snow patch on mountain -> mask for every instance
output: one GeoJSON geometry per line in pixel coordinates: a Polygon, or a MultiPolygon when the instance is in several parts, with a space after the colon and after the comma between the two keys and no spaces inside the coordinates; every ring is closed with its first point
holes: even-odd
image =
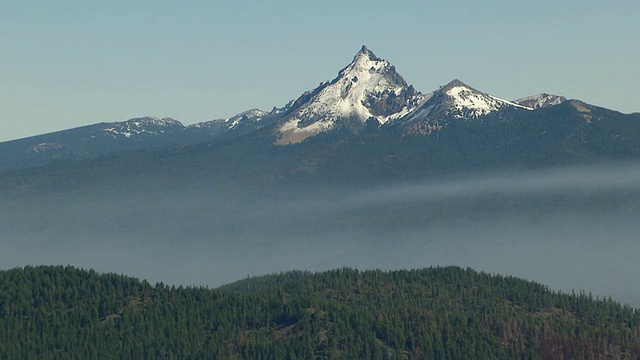
{"type": "Polygon", "coordinates": [[[214,127],[218,127],[220,124],[224,124],[226,119],[214,119],[216,120],[211,120],[203,122],[201,122],[193,124],[187,126],[187,128],[198,129],[202,129],[214,127]]]}
{"type": "Polygon", "coordinates": [[[64,145],[57,143],[50,142],[46,142],[44,143],[40,143],[30,148],[29,151],[35,153],[42,153],[61,149],[65,146],[64,145]]]}
{"type": "Polygon", "coordinates": [[[257,109],[253,109],[246,111],[228,119],[223,120],[228,126],[231,129],[235,128],[235,127],[244,122],[259,122],[264,116],[268,114],[267,112],[257,109]]]}
{"type": "Polygon", "coordinates": [[[175,119],[170,117],[160,118],[153,116],[146,117],[134,118],[123,122],[124,123],[131,124],[138,127],[151,125],[156,126],[173,126],[184,127],[184,125],[179,121],[175,119]]]}
{"type": "Polygon", "coordinates": [[[217,119],[209,121],[194,124],[187,126],[190,128],[214,128],[225,127],[229,130],[236,128],[242,125],[256,123],[262,120],[265,116],[271,113],[258,109],[251,109],[238,114],[232,117],[224,119],[217,119]]]}
{"type": "Polygon", "coordinates": [[[161,119],[156,117],[143,117],[139,118],[134,118],[126,121],[110,123],[101,129],[103,132],[115,137],[123,136],[124,137],[129,138],[135,135],[154,135],[163,134],[168,131],[175,129],[185,129],[184,125],[179,121],[170,117],[166,117],[161,119]]]}
{"type": "Polygon", "coordinates": [[[568,100],[563,96],[554,95],[552,94],[543,93],[535,95],[526,97],[515,100],[514,103],[528,107],[534,109],[542,108],[557,105],[568,100]]]}

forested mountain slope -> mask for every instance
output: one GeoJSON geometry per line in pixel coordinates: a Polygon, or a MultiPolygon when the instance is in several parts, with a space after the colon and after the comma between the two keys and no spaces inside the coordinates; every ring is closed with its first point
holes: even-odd
{"type": "Polygon", "coordinates": [[[570,295],[555,293],[536,283],[453,267],[385,272],[342,269],[318,273],[294,272],[249,279],[216,289],[154,285],[129,277],[59,266],[55,267],[29,267],[0,272],[0,358],[115,358],[250,358],[259,359],[306,358],[348,359],[361,358],[381,359],[414,358],[460,359],[466,358],[591,359],[637,359],[640,355],[640,312],[612,301],[595,300],[586,294],[570,295]]]}

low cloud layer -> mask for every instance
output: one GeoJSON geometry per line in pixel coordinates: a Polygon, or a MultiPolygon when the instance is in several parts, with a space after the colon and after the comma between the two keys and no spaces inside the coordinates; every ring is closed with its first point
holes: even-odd
{"type": "Polygon", "coordinates": [[[138,184],[129,188],[95,193],[78,193],[7,202],[0,205],[0,267],[5,269],[30,264],[66,264],[141,277],[156,282],[218,286],[244,277],[294,269],[321,270],[343,266],[387,269],[416,268],[440,265],[456,265],[534,280],[564,291],[583,290],[640,307],[640,295],[637,291],[637,276],[640,272],[640,223],[636,220],[640,210],[640,165],[624,164],[605,167],[576,168],[513,174],[485,174],[463,179],[447,179],[360,189],[309,189],[305,191],[267,190],[228,193],[212,187],[166,189],[138,184]]]}

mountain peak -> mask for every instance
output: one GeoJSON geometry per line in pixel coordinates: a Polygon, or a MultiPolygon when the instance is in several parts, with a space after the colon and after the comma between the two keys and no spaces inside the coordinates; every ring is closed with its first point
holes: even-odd
{"type": "Polygon", "coordinates": [[[379,58],[370,50],[364,45],[363,44],[360,50],[356,55],[353,62],[356,62],[359,58],[363,58],[372,61],[383,61],[383,60],[379,58]]]}
{"type": "Polygon", "coordinates": [[[421,98],[419,93],[400,76],[393,65],[387,61],[377,57],[364,45],[349,65],[339,71],[338,76],[330,82],[323,83],[317,88],[304,94],[292,104],[296,104],[292,112],[282,120],[277,137],[276,144],[286,144],[298,142],[322,132],[328,131],[343,123],[362,124],[372,118],[383,124],[390,120],[403,116],[415,108],[421,98]]]}
{"type": "Polygon", "coordinates": [[[360,51],[355,56],[350,64],[339,72],[338,78],[334,80],[334,82],[345,75],[350,77],[355,76],[360,78],[368,76],[367,73],[371,74],[376,73],[383,74],[395,74],[395,67],[387,61],[376,56],[373,52],[363,45],[360,51]]]}
{"type": "Polygon", "coordinates": [[[445,90],[447,90],[457,86],[462,86],[469,87],[469,86],[458,79],[456,79],[458,78],[454,79],[445,85],[440,89],[445,90]]]}
{"type": "Polygon", "coordinates": [[[462,90],[473,92],[478,92],[479,94],[479,91],[466,84],[458,79],[454,79],[445,85],[441,87],[438,91],[444,93],[450,93],[453,89],[462,90]]]}

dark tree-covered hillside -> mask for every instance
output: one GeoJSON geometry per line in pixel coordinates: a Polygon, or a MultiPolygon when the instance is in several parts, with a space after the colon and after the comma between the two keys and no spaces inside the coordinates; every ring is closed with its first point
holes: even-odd
{"type": "Polygon", "coordinates": [[[183,359],[188,358],[317,359],[430,359],[520,359],[636,359],[640,357],[640,312],[610,300],[596,300],[585,294],[557,294],[536,283],[452,267],[387,272],[341,269],[319,273],[294,272],[249,279],[216,289],[154,285],[129,277],[59,266],[0,271],[0,357],[4,359],[121,358],[183,359]]]}

